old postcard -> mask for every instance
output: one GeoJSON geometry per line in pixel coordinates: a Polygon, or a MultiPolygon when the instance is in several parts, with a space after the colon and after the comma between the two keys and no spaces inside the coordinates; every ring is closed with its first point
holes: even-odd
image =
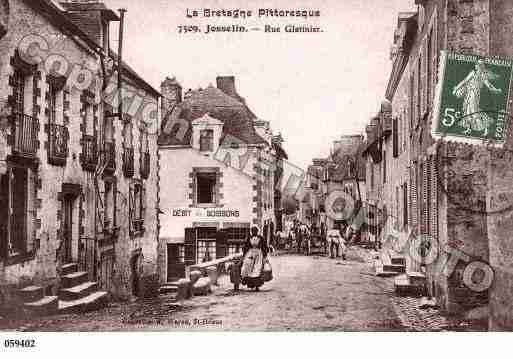
{"type": "Polygon", "coordinates": [[[2,349],[16,351],[37,347],[37,337],[14,335],[47,332],[278,332],[492,332],[513,330],[513,137],[511,133],[513,60],[513,0],[288,0],[284,1],[214,0],[141,1],[133,0],[0,0],[0,333],[2,349]]]}

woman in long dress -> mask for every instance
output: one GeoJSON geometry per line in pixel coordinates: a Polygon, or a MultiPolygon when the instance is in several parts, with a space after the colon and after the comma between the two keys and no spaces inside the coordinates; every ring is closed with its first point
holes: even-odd
{"type": "Polygon", "coordinates": [[[487,113],[482,111],[480,107],[481,92],[483,88],[487,88],[492,94],[498,94],[502,92],[490,82],[499,76],[486,69],[485,65],[483,61],[478,61],[474,69],[457,85],[453,88],[453,95],[459,98],[463,98],[463,118],[460,125],[465,128],[465,134],[469,134],[472,130],[482,132],[485,138],[488,134],[488,129],[493,120],[487,113]]]}
{"type": "Polygon", "coordinates": [[[241,270],[242,284],[247,286],[249,288],[254,288],[257,292],[264,283],[263,270],[264,260],[267,256],[269,250],[266,242],[263,237],[259,235],[259,231],[257,227],[252,227],[250,236],[247,240],[243,252],[243,261],[241,270]]]}

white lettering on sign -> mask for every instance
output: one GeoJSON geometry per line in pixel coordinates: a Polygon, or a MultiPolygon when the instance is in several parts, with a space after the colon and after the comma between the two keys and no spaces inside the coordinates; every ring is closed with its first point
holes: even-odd
{"type": "Polygon", "coordinates": [[[207,210],[200,209],[196,209],[194,215],[190,209],[172,209],[172,217],[189,217],[193,215],[197,217],[239,217],[241,213],[237,210],[223,209],[205,209],[207,210]]]}
{"type": "Polygon", "coordinates": [[[172,216],[177,217],[189,217],[191,214],[191,210],[183,209],[176,209],[172,211],[172,216]]]}

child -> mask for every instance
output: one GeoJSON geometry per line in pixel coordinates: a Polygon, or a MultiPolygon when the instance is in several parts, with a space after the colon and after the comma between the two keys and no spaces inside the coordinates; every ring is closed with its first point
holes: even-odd
{"type": "Polygon", "coordinates": [[[235,292],[239,291],[239,286],[241,282],[241,270],[242,260],[243,259],[239,258],[234,260],[230,266],[230,282],[233,283],[235,292]]]}

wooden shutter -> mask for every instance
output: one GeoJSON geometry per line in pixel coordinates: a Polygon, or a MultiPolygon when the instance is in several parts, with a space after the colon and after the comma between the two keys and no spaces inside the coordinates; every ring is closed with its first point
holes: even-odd
{"type": "Polygon", "coordinates": [[[196,229],[194,228],[185,228],[185,237],[184,244],[185,262],[186,266],[196,264],[196,229]]]}
{"type": "Polygon", "coordinates": [[[227,235],[226,230],[222,229],[217,231],[216,236],[216,259],[223,258],[228,256],[228,250],[227,235]]]}
{"type": "Polygon", "coordinates": [[[27,226],[27,206],[28,200],[27,196],[28,174],[28,169],[20,167],[13,167],[11,173],[11,187],[12,191],[11,198],[11,242],[14,250],[15,250],[19,253],[26,253],[27,226]]]}
{"type": "Polygon", "coordinates": [[[415,232],[417,230],[418,222],[418,199],[417,176],[417,170],[416,165],[417,164],[413,163],[411,168],[410,189],[410,214],[411,218],[410,222],[415,232]]]}
{"type": "Polygon", "coordinates": [[[142,185],[141,188],[141,192],[140,196],[141,200],[140,207],[141,208],[140,219],[143,220],[143,224],[146,217],[146,189],[145,185],[142,185]]]}
{"type": "Polygon", "coordinates": [[[9,171],[5,174],[0,176],[0,259],[7,258],[8,240],[8,226],[9,212],[8,208],[9,200],[9,171]]]}
{"type": "Polygon", "coordinates": [[[431,217],[430,224],[431,224],[430,233],[433,238],[438,239],[438,179],[438,174],[437,170],[436,163],[434,156],[432,156],[430,161],[431,165],[431,188],[430,195],[431,209],[430,213],[431,217]]]}
{"type": "Polygon", "coordinates": [[[408,186],[407,182],[405,182],[402,187],[403,191],[403,228],[406,228],[409,223],[409,211],[408,190],[408,186]]]}
{"type": "Polygon", "coordinates": [[[422,165],[422,193],[421,220],[422,234],[426,234],[429,233],[429,186],[430,182],[429,173],[429,164],[426,160],[422,165]]]}
{"type": "Polygon", "coordinates": [[[131,236],[136,230],[134,223],[134,220],[138,218],[136,218],[135,209],[135,186],[132,182],[129,185],[129,201],[128,205],[129,219],[129,229],[131,236]]]}
{"type": "Polygon", "coordinates": [[[394,117],[393,122],[392,134],[393,144],[393,157],[398,157],[399,151],[399,135],[398,130],[399,132],[398,125],[398,119],[394,117]]]}

